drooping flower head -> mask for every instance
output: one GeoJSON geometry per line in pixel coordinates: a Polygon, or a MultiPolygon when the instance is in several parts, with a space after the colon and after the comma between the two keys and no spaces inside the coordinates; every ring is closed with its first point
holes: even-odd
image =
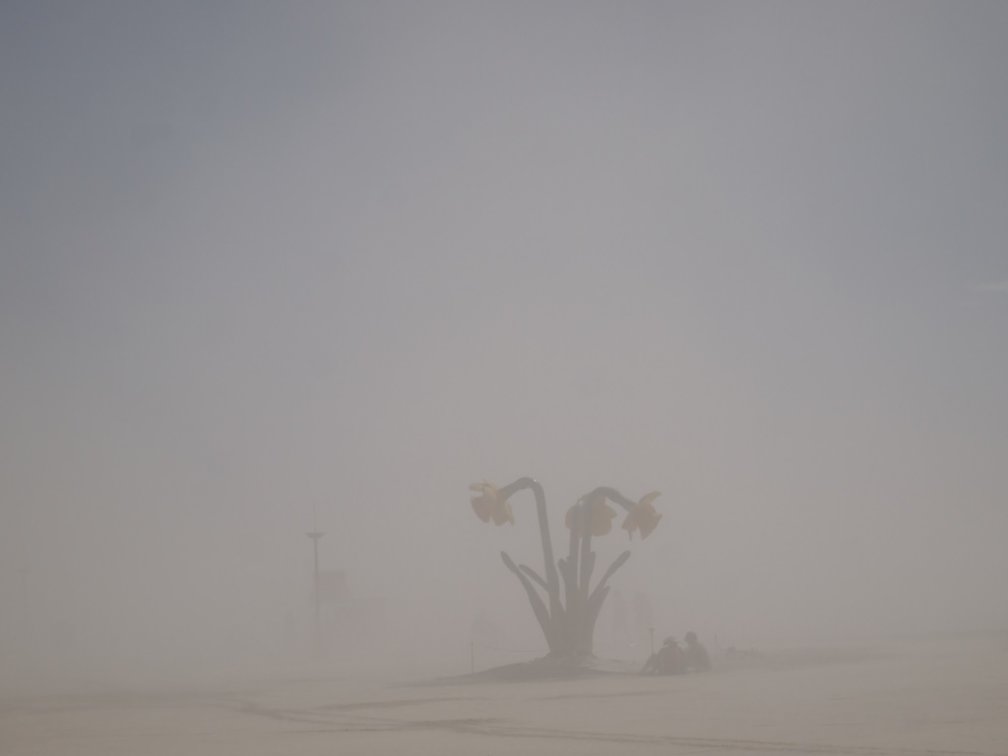
{"type": "Polygon", "coordinates": [[[471,498],[471,503],[474,511],[479,518],[485,522],[493,521],[498,526],[508,522],[514,525],[514,517],[509,503],[500,494],[497,488],[492,484],[485,481],[481,483],[472,484],[468,487],[475,493],[471,498]]]}
{"type": "Polygon", "coordinates": [[[565,518],[565,524],[568,529],[575,530],[580,534],[582,525],[576,522],[579,505],[583,507],[582,522],[587,524],[588,530],[592,536],[601,536],[610,532],[613,520],[616,516],[616,512],[607,504],[604,496],[599,495],[591,497],[571,507],[567,512],[565,518]]]}
{"type": "Polygon", "coordinates": [[[656,512],[652,504],[653,500],[659,496],[661,492],[653,491],[642,497],[638,503],[631,508],[623,522],[622,528],[628,531],[628,535],[632,539],[633,531],[638,530],[643,540],[655,529],[662,515],[656,512]]]}

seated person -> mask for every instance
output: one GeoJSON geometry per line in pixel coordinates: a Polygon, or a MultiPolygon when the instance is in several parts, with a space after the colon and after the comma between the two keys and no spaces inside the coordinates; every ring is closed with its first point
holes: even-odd
{"type": "Polygon", "coordinates": [[[703,645],[699,642],[697,636],[694,632],[690,631],[685,635],[686,648],[684,654],[684,665],[688,671],[709,671],[711,668],[711,662],[707,651],[703,645]]]}
{"type": "Polygon", "coordinates": [[[685,656],[683,651],[674,638],[670,636],[665,640],[662,648],[648,659],[641,671],[642,674],[681,674],[687,671],[685,656]]]}

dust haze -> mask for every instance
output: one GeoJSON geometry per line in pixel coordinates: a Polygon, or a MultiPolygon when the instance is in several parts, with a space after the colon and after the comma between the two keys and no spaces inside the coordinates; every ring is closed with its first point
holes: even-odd
{"type": "MultiPolygon", "coordinates": [[[[978,675],[1006,667],[1008,535],[1008,213],[1008,7],[995,3],[525,3],[124,3],[3,3],[0,23],[0,690],[5,700],[296,679],[339,680],[345,706],[386,683],[451,678],[542,657],[548,648],[521,586],[499,556],[544,569],[532,495],[511,498],[515,523],[495,527],[474,516],[468,484],[533,477],[543,485],[557,554],[566,553],[565,512],[590,490],[609,485],[634,501],[656,489],[660,525],[644,540],[618,527],[593,542],[602,566],[630,548],[595,627],[595,655],[639,667],[662,637],[695,631],[714,655],[714,673],[675,681],[679,695],[697,705],[687,683],[761,687],[765,669],[717,670],[728,650],[872,649],[918,644],[986,644],[978,675]],[[310,531],[321,532],[315,577],[310,531]]],[[[806,729],[797,691],[817,690],[814,664],[796,686],[771,678],[806,729]]],[[[318,748],[377,753],[387,746],[337,733],[318,748]]],[[[721,748],[656,731],[640,748],[721,748]]],[[[870,679],[892,687],[899,676],[866,668],[833,689],[870,679]]],[[[8,721],[12,753],[40,743],[8,721]]],[[[975,698],[980,710],[1006,700],[1003,686],[975,698]]],[[[561,749],[529,731],[515,747],[561,749]]],[[[445,704],[460,717],[484,717],[477,704],[445,704]]],[[[630,688],[660,695],[662,680],[626,681],[630,688]]],[[[954,734],[910,746],[965,747],[954,734]]],[[[914,696],[929,688],[911,675],[902,683],[914,696]]],[[[904,743],[865,734],[860,746],[904,743]]],[[[1004,748],[1002,728],[979,752],[1004,748]]]]}

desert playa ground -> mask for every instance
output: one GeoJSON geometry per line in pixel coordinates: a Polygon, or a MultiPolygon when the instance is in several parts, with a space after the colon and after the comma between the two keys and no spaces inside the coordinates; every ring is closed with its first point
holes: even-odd
{"type": "Polygon", "coordinates": [[[254,756],[258,754],[735,754],[858,754],[862,756],[945,754],[1008,754],[1008,638],[986,637],[876,644],[871,647],[768,652],[748,658],[719,658],[712,674],[675,677],[643,677],[627,674],[602,674],[563,680],[500,681],[483,677],[422,680],[339,673],[216,685],[108,689],[56,694],[5,695],[0,713],[0,751],[6,756],[34,754],[129,755],[193,754],[254,756]]]}

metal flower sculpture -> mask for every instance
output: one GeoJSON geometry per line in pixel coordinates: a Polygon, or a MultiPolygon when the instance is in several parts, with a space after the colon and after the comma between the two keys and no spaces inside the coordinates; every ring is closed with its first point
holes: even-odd
{"type": "Polygon", "coordinates": [[[485,522],[492,520],[497,525],[501,525],[507,522],[514,524],[514,518],[510,505],[500,496],[496,487],[491,484],[485,482],[471,485],[470,489],[480,494],[471,499],[472,506],[478,517],[485,522]]]}
{"type": "Polygon", "coordinates": [[[660,492],[651,492],[644,497],[630,509],[622,525],[623,529],[627,530],[631,541],[634,529],[639,531],[643,540],[656,528],[661,516],[654,509],[652,502],[658,496],[660,492]]]}
{"type": "Polygon", "coordinates": [[[507,499],[519,491],[529,489],[535,497],[544,561],[544,576],[525,564],[516,565],[506,552],[501,552],[502,560],[521,582],[547,642],[550,657],[578,659],[592,655],[594,628],[602,606],[609,591],[608,580],[631,556],[626,550],[616,558],[592,589],[590,583],[597,556],[591,548],[591,538],[609,534],[616,512],[608,502],[621,506],[627,513],[622,526],[631,536],[636,529],[644,540],[655,529],[661,517],[655,510],[652,503],[659,494],[656,490],[633,502],[611,487],[600,487],[583,496],[566,513],[565,524],[570,532],[568,556],[555,562],[543,489],[537,481],[526,477],[500,488],[486,482],[471,485],[471,504],[477,516],[485,522],[514,524],[514,516],[507,499]],[[563,581],[563,595],[560,586],[561,577],[563,581]]]}

